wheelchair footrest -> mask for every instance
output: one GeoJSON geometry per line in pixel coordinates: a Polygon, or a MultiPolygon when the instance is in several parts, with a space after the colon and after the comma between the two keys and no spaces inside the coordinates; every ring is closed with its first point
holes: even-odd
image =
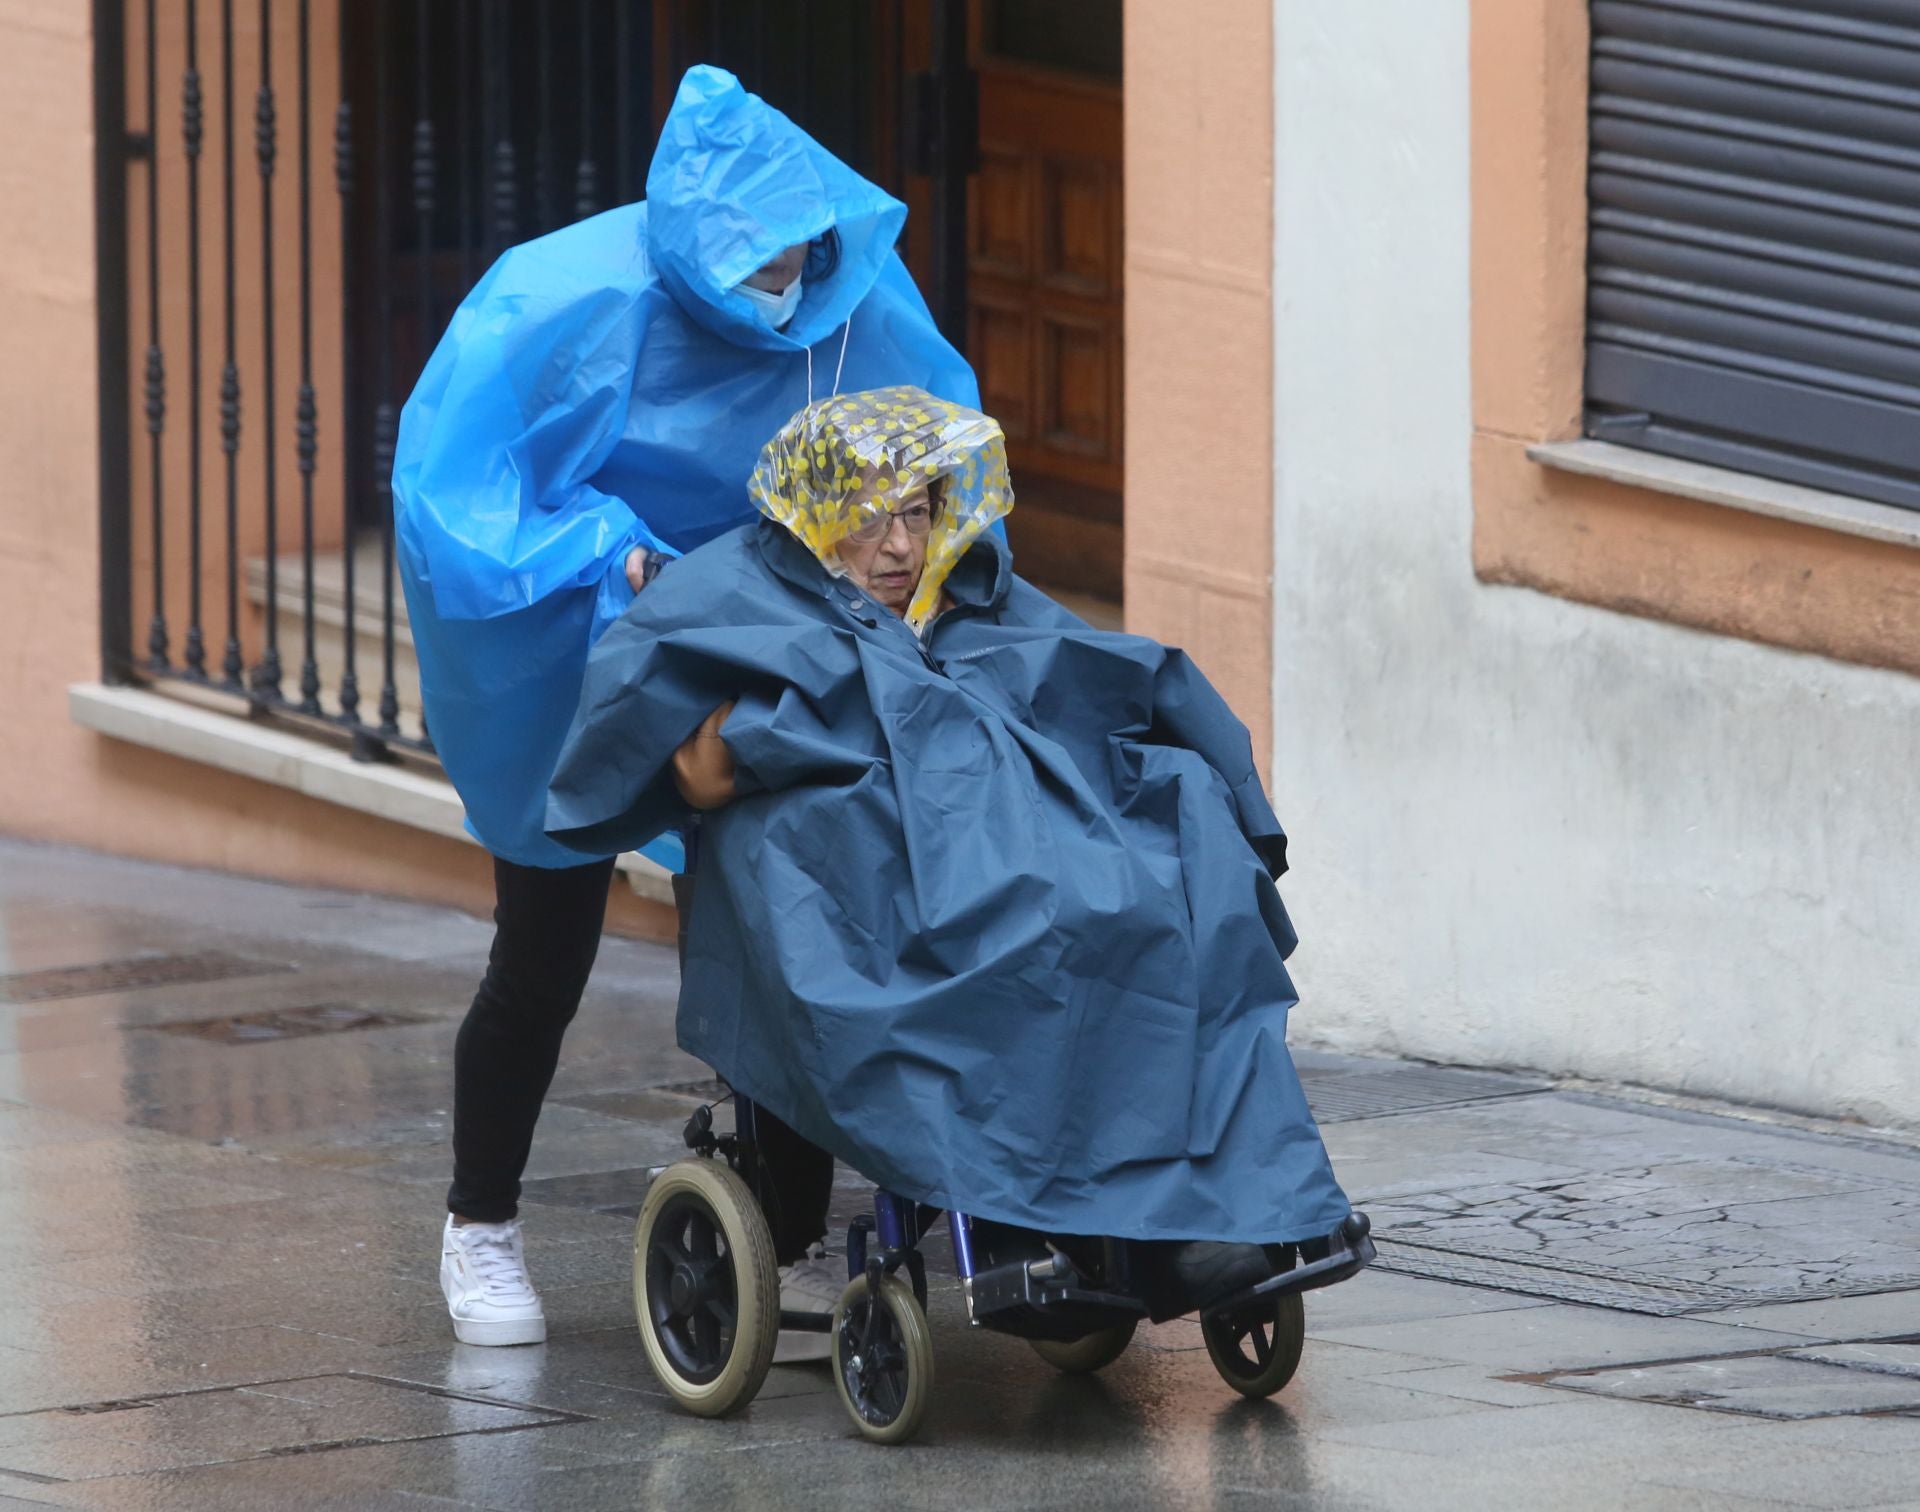
{"type": "Polygon", "coordinates": [[[1365,1214],[1355,1211],[1330,1235],[1328,1253],[1321,1258],[1276,1275],[1204,1311],[1206,1317],[1231,1316],[1251,1306],[1263,1306],[1279,1296],[1309,1291],[1350,1279],[1373,1261],[1377,1252],[1370,1236],[1370,1221],[1365,1214]]]}
{"type": "Polygon", "coordinates": [[[1079,1285],[1078,1278],[1037,1278],[1027,1263],[1019,1262],[990,1268],[975,1275],[971,1285],[970,1312],[975,1325],[1024,1338],[1073,1341],[1095,1331],[1146,1317],[1146,1305],[1136,1298],[1079,1285]]]}

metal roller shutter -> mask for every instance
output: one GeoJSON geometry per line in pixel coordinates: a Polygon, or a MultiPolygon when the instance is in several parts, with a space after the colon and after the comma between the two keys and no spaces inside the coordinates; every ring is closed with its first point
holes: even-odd
{"type": "Polygon", "coordinates": [[[1920,0],[1592,0],[1587,433],[1598,438],[1920,510],[1920,0]]]}

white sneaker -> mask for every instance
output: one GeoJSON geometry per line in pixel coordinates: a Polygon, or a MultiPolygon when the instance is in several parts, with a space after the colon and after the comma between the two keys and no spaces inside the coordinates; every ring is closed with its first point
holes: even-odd
{"type": "MultiPolygon", "coordinates": [[[[781,1310],[792,1312],[831,1313],[847,1284],[844,1258],[829,1257],[821,1250],[793,1264],[779,1268],[781,1310]]],[[[781,1331],[774,1355],[774,1363],[783,1364],[830,1359],[831,1355],[831,1334],[824,1332],[781,1331]]]]}
{"type": "Polygon", "coordinates": [[[543,1343],[547,1337],[543,1306],[529,1279],[524,1260],[521,1228],[519,1222],[456,1224],[450,1214],[444,1231],[440,1275],[456,1338],[463,1343],[488,1347],[543,1343]]]}

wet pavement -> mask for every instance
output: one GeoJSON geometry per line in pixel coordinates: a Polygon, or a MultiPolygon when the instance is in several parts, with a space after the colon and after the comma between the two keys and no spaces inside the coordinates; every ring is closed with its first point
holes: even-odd
{"type": "MultiPolygon", "coordinates": [[[[969,1331],[934,1242],[935,1402],[920,1442],[888,1451],[856,1439],[820,1367],[777,1367],[751,1409],[724,1423],[679,1415],[650,1376],[631,1325],[630,1230],[649,1167],[671,1160],[709,1073],[672,1046],[672,953],[609,940],[537,1140],[524,1217],[553,1335],[544,1348],[486,1351],[452,1343],[436,1284],[452,1038],[487,949],[483,924],[443,911],[0,844],[0,1508],[836,1507],[871,1498],[917,1507],[1649,1508],[1920,1507],[1920,1149],[1901,1141],[1566,1090],[1532,1079],[1304,1054],[1299,1057],[1343,1180],[1379,1222],[1382,1268],[1307,1301],[1309,1338],[1299,1377],[1271,1403],[1242,1403],[1217,1381],[1192,1322],[1149,1329],[1097,1379],[1058,1377],[1018,1341],[969,1331]]],[[[838,1195],[849,1214],[863,1195],[850,1177],[838,1195]]]]}

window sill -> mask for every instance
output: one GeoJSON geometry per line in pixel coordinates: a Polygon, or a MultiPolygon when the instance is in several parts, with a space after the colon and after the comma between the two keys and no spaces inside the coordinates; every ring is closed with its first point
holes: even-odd
{"type": "Polygon", "coordinates": [[[1920,547],[1920,513],[1595,440],[1582,439],[1529,445],[1525,456],[1538,465],[1741,510],[1745,512],[1903,546],[1920,547]]]}
{"type": "MultiPolygon", "coordinates": [[[[113,739],[159,751],[448,838],[474,843],[464,828],[464,808],[449,782],[397,766],[355,762],[345,753],[305,738],[145,689],[79,683],[68,688],[70,714],[75,723],[113,739]]],[[[649,859],[629,852],[615,863],[635,894],[656,902],[673,902],[669,874],[649,859]]]]}

